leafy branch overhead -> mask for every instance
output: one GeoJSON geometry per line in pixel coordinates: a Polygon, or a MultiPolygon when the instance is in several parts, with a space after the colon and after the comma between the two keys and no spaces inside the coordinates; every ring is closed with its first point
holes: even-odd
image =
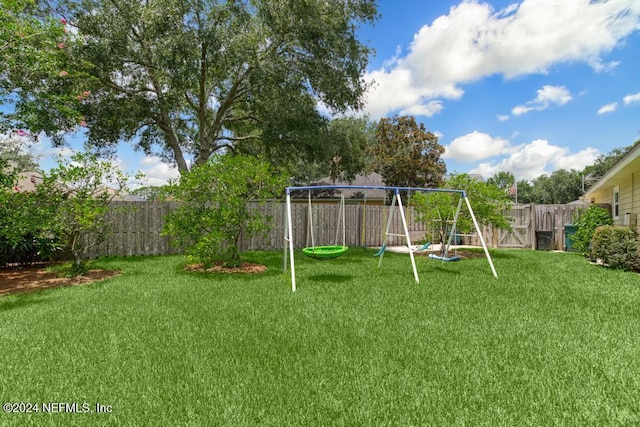
{"type": "MultiPolygon", "coordinates": [[[[68,22],[73,34],[64,50],[75,76],[75,84],[85,96],[73,105],[88,128],[88,142],[93,147],[107,150],[122,140],[133,142],[147,153],[160,154],[175,163],[183,175],[193,165],[205,164],[214,152],[241,151],[246,144],[250,149],[286,146],[289,152],[303,149],[315,142],[314,137],[326,123],[317,112],[318,100],[335,112],[360,108],[366,87],[362,80],[370,50],[356,39],[356,27],[363,22],[372,22],[376,17],[375,1],[277,1],[273,0],[231,1],[201,0],[190,2],[163,0],[159,2],[78,0],[51,1],[50,7],[68,22]]],[[[39,118],[38,129],[54,135],[61,128],[53,116],[39,118]]],[[[43,96],[33,90],[25,96],[43,96]]]]}

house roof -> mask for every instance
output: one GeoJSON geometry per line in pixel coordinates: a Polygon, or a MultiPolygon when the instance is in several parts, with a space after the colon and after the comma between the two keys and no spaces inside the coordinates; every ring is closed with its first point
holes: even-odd
{"type": "MultiPolygon", "coordinates": [[[[310,186],[326,186],[330,185],[345,186],[385,186],[384,182],[380,174],[376,173],[372,173],[367,175],[357,175],[352,182],[348,182],[338,181],[334,182],[328,177],[310,183],[310,186]]],[[[358,189],[351,190],[347,189],[340,190],[332,189],[323,189],[316,192],[312,197],[317,198],[339,198],[342,193],[346,199],[365,199],[365,194],[364,190],[358,189]]],[[[376,199],[383,200],[386,196],[385,190],[366,190],[366,198],[371,200],[376,199]]],[[[291,196],[295,198],[307,197],[307,191],[297,193],[291,196]]]]}
{"type": "Polygon", "coordinates": [[[636,145],[615,164],[597,181],[585,192],[583,198],[592,198],[597,191],[602,190],[606,190],[615,186],[620,181],[634,172],[640,171],[640,143],[636,143],[636,145]]]}
{"type": "MultiPolygon", "coordinates": [[[[375,172],[367,175],[357,175],[352,182],[339,181],[333,182],[329,176],[310,183],[309,186],[327,186],[331,185],[342,186],[384,186],[386,185],[381,175],[375,172]]],[[[320,199],[324,199],[339,198],[342,193],[346,199],[365,199],[365,190],[359,189],[342,189],[338,190],[334,189],[323,189],[316,192],[312,197],[320,199]]],[[[384,200],[388,195],[385,190],[366,190],[366,199],[371,200],[384,200]]],[[[300,198],[307,197],[307,191],[297,191],[291,194],[293,198],[300,198]]],[[[480,182],[486,182],[482,176],[478,174],[467,174],[472,178],[480,182]]]]}

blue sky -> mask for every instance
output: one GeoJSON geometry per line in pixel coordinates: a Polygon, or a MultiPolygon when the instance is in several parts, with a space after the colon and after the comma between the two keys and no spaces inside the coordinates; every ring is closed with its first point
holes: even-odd
{"type": "Polygon", "coordinates": [[[365,76],[377,86],[369,96],[367,111],[374,118],[396,114],[411,114],[438,136],[440,143],[446,147],[445,159],[449,172],[474,172],[489,177],[501,170],[513,172],[517,179],[531,179],[558,169],[580,169],[593,162],[597,155],[631,144],[640,137],[640,2],[633,0],[588,1],[580,0],[462,1],[384,0],[379,3],[380,20],[374,25],[360,29],[361,39],[377,49],[365,76]]]}
{"type": "MultiPolygon", "coordinates": [[[[449,172],[475,172],[487,178],[501,170],[513,172],[517,179],[532,179],[558,169],[581,169],[594,161],[597,155],[631,144],[640,137],[640,0],[522,0],[518,1],[380,0],[379,5],[380,19],[373,25],[360,28],[359,39],[376,50],[364,77],[372,85],[364,111],[373,119],[398,114],[413,115],[438,137],[446,149],[445,160],[449,172]]],[[[119,148],[119,161],[125,170],[146,172],[146,184],[158,185],[178,176],[177,172],[156,158],[145,158],[124,143],[119,148]]],[[[50,160],[50,150],[44,141],[39,148],[45,169],[50,160]]]]}

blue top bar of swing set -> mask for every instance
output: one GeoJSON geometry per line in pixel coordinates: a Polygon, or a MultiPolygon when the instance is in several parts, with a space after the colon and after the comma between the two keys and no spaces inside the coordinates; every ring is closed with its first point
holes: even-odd
{"type": "Polygon", "coordinates": [[[325,190],[336,189],[374,190],[396,191],[396,195],[400,191],[411,191],[434,192],[457,193],[466,198],[466,194],[465,190],[448,189],[432,188],[410,187],[380,186],[360,186],[338,185],[321,185],[317,186],[309,186],[287,187],[286,191],[289,196],[291,191],[325,190]]]}

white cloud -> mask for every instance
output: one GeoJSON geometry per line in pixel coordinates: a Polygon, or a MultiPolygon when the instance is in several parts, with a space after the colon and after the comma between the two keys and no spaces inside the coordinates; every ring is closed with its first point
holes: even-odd
{"type": "Polygon", "coordinates": [[[618,105],[617,101],[613,103],[607,104],[598,109],[597,114],[600,115],[616,111],[618,106],[618,105]]]}
{"type": "Polygon", "coordinates": [[[561,106],[569,102],[572,98],[570,92],[563,86],[556,86],[546,85],[537,91],[537,95],[535,99],[528,102],[524,105],[517,106],[512,109],[512,114],[516,116],[522,115],[533,110],[539,111],[544,110],[553,105],[561,106]]]}
{"type": "Polygon", "coordinates": [[[180,175],[178,169],[165,163],[157,156],[146,156],[139,163],[142,171],[145,175],[142,181],[144,186],[159,186],[167,184],[168,181],[178,179],[180,175]]]}
{"type": "Polygon", "coordinates": [[[635,93],[637,94],[629,95],[625,96],[623,99],[624,104],[627,105],[632,104],[630,103],[640,102],[640,93],[635,93]]]}
{"type": "Polygon", "coordinates": [[[495,138],[487,134],[476,131],[464,135],[453,140],[449,145],[445,147],[445,153],[442,158],[451,158],[460,161],[475,161],[512,152],[513,149],[507,140],[500,138],[495,138]]]}
{"type": "Polygon", "coordinates": [[[566,153],[563,155],[552,159],[551,164],[553,170],[561,169],[572,170],[570,169],[580,170],[589,165],[593,164],[600,153],[596,148],[588,147],[578,152],[571,154],[566,153]]]}
{"type": "MultiPolygon", "coordinates": [[[[508,78],[532,74],[548,73],[553,66],[563,63],[580,62],[588,64],[596,71],[606,71],[616,66],[615,62],[604,63],[603,57],[624,41],[627,36],[640,28],[640,2],[633,0],[592,1],[588,0],[524,0],[496,12],[491,5],[472,0],[465,0],[451,8],[448,14],[438,17],[429,25],[424,25],[415,35],[404,58],[398,52],[382,69],[366,73],[365,80],[377,82],[369,94],[367,111],[375,118],[397,111],[416,109],[434,99],[458,99],[464,94],[460,86],[491,75],[501,74],[508,78]]],[[[435,114],[432,109],[424,109],[425,113],[435,114]]]]}
{"type": "Polygon", "coordinates": [[[548,141],[539,139],[523,146],[508,157],[496,163],[484,162],[470,172],[480,174],[485,177],[490,177],[501,171],[511,171],[517,179],[533,180],[541,175],[549,173],[558,169],[569,169],[581,170],[586,166],[593,163],[599,154],[598,150],[590,147],[575,153],[570,153],[569,148],[552,145],[548,141]]]}
{"type": "Polygon", "coordinates": [[[497,116],[497,117],[499,121],[506,121],[510,119],[510,116],[508,115],[501,115],[503,114],[497,116]]]}

